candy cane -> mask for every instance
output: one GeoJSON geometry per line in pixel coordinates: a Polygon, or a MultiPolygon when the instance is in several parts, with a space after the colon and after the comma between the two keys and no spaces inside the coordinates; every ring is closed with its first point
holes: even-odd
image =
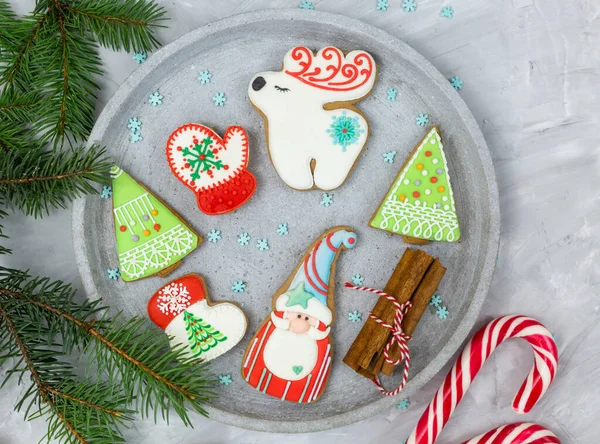
{"type": "Polygon", "coordinates": [[[533,368],[519,390],[513,401],[513,409],[518,413],[528,413],[546,391],[555,376],[558,359],[556,344],[550,332],[539,322],[529,317],[513,315],[496,319],[477,332],[465,348],[409,437],[406,444],[433,444],[484,363],[499,344],[510,338],[523,338],[532,346],[535,359],[533,368]]]}
{"type": "Polygon", "coordinates": [[[550,431],[539,425],[530,423],[517,423],[499,427],[463,443],[464,444],[561,444],[559,439],[550,431]]]}

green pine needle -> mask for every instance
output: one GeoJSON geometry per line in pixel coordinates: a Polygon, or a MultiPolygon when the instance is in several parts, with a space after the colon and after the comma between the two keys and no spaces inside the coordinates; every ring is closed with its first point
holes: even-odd
{"type": "Polygon", "coordinates": [[[52,208],[64,208],[69,201],[82,195],[97,192],[90,182],[105,182],[111,165],[110,161],[106,158],[104,149],[94,145],[89,150],[69,150],[54,152],[50,152],[39,149],[15,150],[4,153],[0,158],[0,197],[9,205],[22,211],[26,214],[40,217],[52,208]]]}
{"type": "Polygon", "coordinates": [[[155,422],[159,415],[168,422],[170,409],[174,410],[187,426],[191,425],[187,412],[190,408],[206,416],[204,405],[216,395],[210,390],[215,384],[215,378],[206,372],[206,365],[185,357],[181,347],[169,348],[167,336],[160,329],[150,328],[146,319],[108,318],[99,302],[78,302],[72,287],[46,278],[33,278],[26,272],[0,267],[0,365],[6,366],[10,359],[13,367],[8,370],[3,384],[13,376],[18,377],[20,382],[30,379],[32,384],[17,404],[17,410],[23,410],[28,420],[43,416],[48,422],[47,438],[69,443],[111,443],[124,442],[120,430],[131,421],[134,411],[140,411],[143,416],[153,415],[155,422]],[[85,378],[78,377],[63,357],[76,348],[83,352],[90,367],[85,378]]]}
{"type": "Polygon", "coordinates": [[[99,88],[96,80],[102,73],[98,49],[100,45],[116,50],[151,50],[161,45],[154,34],[166,18],[164,9],[152,0],[38,0],[33,13],[18,19],[5,1],[0,0],[0,84],[6,92],[30,92],[39,97],[36,117],[31,119],[32,130],[45,142],[50,142],[59,147],[66,142],[70,145],[86,140],[94,123],[96,94],[99,88]]]}
{"type": "Polygon", "coordinates": [[[100,2],[96,0],[81,0],[70,3],[66,8],[71,14],[71,18],[76,25],[92,32],[102,46],[116,50],[123,49],[128,52],[135,51],[149,51],[161,46],[153,33],[154,28],[162,27],[159,22],[166,20],[164,8],[153,2],[145,0],[134,0],[126,2],[100,2]]]}

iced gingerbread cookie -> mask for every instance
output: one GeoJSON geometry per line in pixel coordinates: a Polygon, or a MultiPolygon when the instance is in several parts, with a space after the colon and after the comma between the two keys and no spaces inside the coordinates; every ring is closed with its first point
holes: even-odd
{"type": "Polygon", "coordinates": [[[148,314],[152,321],[163,330],[171,338],[170,343],[172,347],[183,346],[185,351],[184,358],[196,358],[209,361],[223,354],[233,348],[243,337],[247,328],[247,320],[242,310],[235,304],[229,302],[213,303],[209,300],[205,283],[201,276],[194,274],[190,274],[170,282],[159,289],[148,302],[148,314]]]}
{"type": "Polygon", "coordinates": [[[181,260],[202,242],[202,238],[175,212],[162,201],[120,168],[115,165],[111,170],[113,197],[113,209],[118,257],[122,281],[133,281],[156,274],[162,277],[167,275],[180,264],[181,260]]]}
{"type": "Polygon", "coordinates": [[[267,142],[271,161],[282,180],[290,187],[299,190],[308,190],[316,187],[326,191],[335,189],[342,185],[351,171],[366,142],[369,130],[366,118],[353,104],[365,98],[372,90],[376,77],[376,65],[371,55],[364,51],[356,50],[346,54],[334,47],[324,47],[315,56],[310,49],[300,46],[291,49],[283,59],[283,71],[258,73],[251,81],[248,91],[251,102],[265,120],[267,142]]]}
{"type": "Polygon", "coordinates": [[[353,248],[356,244],[356,234],[346,227],[335,227],[319,237],[309,248],[305,256],[287,280],[273,296],[272,304],[273,310],[250,342],[244,356],[242,366],[242,377],[253,387],[271,396],[297,403],[310,403],[319,399],[327,383],[331,367],[332,353],[332,345],[329,337],[330,329],[334,319],[334,287],[335,265],[340,252],[346,248],[353,248]]]}
{"type": "Polygon", "coordinates": [[[414,240],[457,242],[460,238],[460,230],[446,159],[440,134],[438,128],[434,127],[418,144],[400,171],[388,193],[370,221],[370,226],[405,236],[405,241],[414,243],[414,240]]]}
{"type": "Polygon", "coordinates": [[[256,178],[246,169],[249,161],[248,138],[246,131],[240,126],[229,127],[222,138],[209,128],[199,124],[187,124],[178,128],[172,133],[167,142],[166,153],[171,170],[180,181],[196,193],[198,206],[203,213],[210,215],[222,214],[234,210],[242,205],[250,199],[256,189],[256,178]]]}

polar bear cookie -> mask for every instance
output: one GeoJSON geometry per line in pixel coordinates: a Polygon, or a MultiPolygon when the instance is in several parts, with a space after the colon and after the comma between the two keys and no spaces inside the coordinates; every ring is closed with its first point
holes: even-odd
{"type": "Polygon", "coordinates": [[[252,103],[262,115],[265,120],[267,142],[271,161],[282,180],[290,187],[299,190],[317,188],[327,191],[335,189],[342,185],[363,149],[368,136],[368,123],[364,115],[352,105],[367,96],[372,89],[376,78],[376,65],[371,55],[359,49],[345,54],[336,47],[324,47],[315,56],[309,48],[298,46],[289,51],[283,59],[283,70],[257,73],[251,81],[249,87],[249,96],[252,103]]]}

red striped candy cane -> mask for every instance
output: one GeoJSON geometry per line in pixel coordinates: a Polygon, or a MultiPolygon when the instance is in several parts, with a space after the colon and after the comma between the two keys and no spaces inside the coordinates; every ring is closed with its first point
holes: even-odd
{"type": "Polygon", "coordinates": [[[530,423],[517,423],[499,427],[463,443],[464,444],[561,444],[559,439],[550,431],[539,425],[530,423]]]}
{"type": "Polygon", "coordinates": [[[554,378],[558,361],[558,356],[556,344],[550,332],[538,321],[528,317],[516,315],[508,315],[494,320],[477,332],[465,348],[408,439],[406,444],[433,444],[484,363],[498,345],[508,339],[515,338],[525,339],[533,348],[535,359],[533,368],[519,390],[513,401],[513,409],[518,413],[528,413],[546,391],[554,378]]]}

